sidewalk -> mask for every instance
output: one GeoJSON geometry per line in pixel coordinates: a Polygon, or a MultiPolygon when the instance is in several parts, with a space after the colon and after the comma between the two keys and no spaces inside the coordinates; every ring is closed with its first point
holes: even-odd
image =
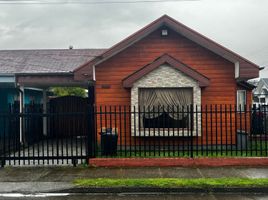
{"type": "Polygon", "coordinates": [[[80,178],[217,178],[228,177],[251,178],[268,178],[268,168],[250,168],[238,167],[210,168],[189,168],[175,167],[157,168],[153,167],[143,168],[104,168],[60,167],[7,167],[0,170],[0,193],[17,192],[22,192],[26,193],[35,192],[46,192],[69,191],[67,190],[78,189],[72,184],[73,180],[80,178]]]}

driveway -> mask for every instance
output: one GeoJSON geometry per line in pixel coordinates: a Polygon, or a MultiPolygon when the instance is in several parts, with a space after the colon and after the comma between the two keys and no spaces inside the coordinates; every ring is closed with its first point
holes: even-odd
{"type": "MultiPolygon", "coordinates": [[[[9,154],[7,152],[6,157],[9,159],[6,161],[6,165],[11,165],[15,166],[21,164],[30,166],[35,165],[72,165],[72,158],[77,158],[86,157],[86,139],[77,137],[79,138],[67,139],[63,138],[46,140],[42,140],[37,143],[28,146],[24,145],[21,145],[18,150],[9,154]],[[23,157],[26,158],[27,159],[23,159],[23,157]],[[69,159],[66,158],[69,157],[69,159]]],[[[76,159],[77,164],[82,164],[86,161],[83,159],[76,159]]]]}

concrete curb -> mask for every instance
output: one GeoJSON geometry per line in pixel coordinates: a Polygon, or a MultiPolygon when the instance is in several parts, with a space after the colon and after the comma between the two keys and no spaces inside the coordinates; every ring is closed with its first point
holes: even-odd
{"type": "Polygon", "coordinates": [[[164,193],[187,193],[191,194],[198,193],[232,193],[239,194],[243,193],[243,194],[247,193],[248,194],[257,193],[264,194],[268,194],[268,187],[246,187],[242,188],[236,187],[232,187],[224,188],[226,187],[204,188],[168,188],[146,187],[101,187],[103,188],[97,187],[74,187],[76,188],[61,190],[55,192],[62,193],[94,193],[107,194],[128,193],[138,194],[143,193],[159,193],[157,194],[164,193]]]}
{"type": "Polygon", "coordinates": [[[268,166],[268,157],[236,157],[234,158],[94,158],[89,160],[89,166],[98,167],[216,167],[237,166],[253,166],[255,167],[268,166]]]}

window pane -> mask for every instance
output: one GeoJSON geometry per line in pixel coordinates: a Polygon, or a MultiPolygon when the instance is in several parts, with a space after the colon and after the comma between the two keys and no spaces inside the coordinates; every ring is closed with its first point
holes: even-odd
{"type": "Polygon", "coordinates": [[[255,96],[254,95],[253,100],[254,102],[259,103],[259,98],[255,96]]]}
{"type": "Polygon", "coordinates": [[[241,111],[244,111],[244,107],[246,104],[246,91],[244,90],[238,90],[237,93],[237,108],[239,112],[241,107],[241,111]]]}
{"type": "Polygon", "coordinates": [[[143,122],[144,128],[187,128],[188,121],[186,120],[188,119],[187,114],[184,118],[180,119],[177,120],[170,117],[167,113],[164,113],[159,116],[158,117],[149,119],[145,117],[143,117],[143,122]]]}
{"type": "Polygon", "coordinates": [[[140,88],[139,91],[139,105],[141,106],[141,110],[143,110],[142,122],[144,128],[184,128],[188,127],[189,121],[189,111],[187,114],[187,105],[189,110],[189,105],[191,105],[193,100],[193,88],[140,88]]]}

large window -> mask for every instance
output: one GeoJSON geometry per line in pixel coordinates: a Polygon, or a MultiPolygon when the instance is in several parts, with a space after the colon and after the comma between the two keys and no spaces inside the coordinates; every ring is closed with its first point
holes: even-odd
{"type": "Polygon", "coordinates": [[[259,103],[259,99],[258,96],[253,96],[253,102],[255,103],[259,103]]]}
{"type": "Polygon", "coordinates": [[[244,111],[244,108],[246,104],[246,90],[237,90],[237,110],[239,111],[241,111],[239,110],[244,111]]]}
{"type": "Polygon", "coordinates": [[[190,106],[193,101],[193,88],[139,88],[139,102],[140,108],[142,112],[142,127],[145,128],[188,128],[190,124],[191,119],[190,110],[190,106]]]}

